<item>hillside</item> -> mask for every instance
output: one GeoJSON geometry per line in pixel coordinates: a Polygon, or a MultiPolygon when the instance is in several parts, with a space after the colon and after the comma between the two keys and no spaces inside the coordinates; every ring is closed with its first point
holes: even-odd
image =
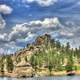
{"type": "Polygon", "coordinates": [[[66,75],[71,72],[78,74],[75,72],[80,71],[80,47],[79,49],[75,48],[77,49],[71,49],[69,43],[66,44],[66,46],[62,45],[61,44],[59,41],[54,41],[56,40],[52,39],[50,35],[46,34],[41,36],[40,36],[36,39],[34,44],[28,44],[27,47],[20,50],[15,53],[16,54],[10,55],[4,55],[0,57],[0,63],[1,61],[0,68],[0,75],[2,76],[19,77],[23,77],[40,76],[62,75],[66,75]]]}

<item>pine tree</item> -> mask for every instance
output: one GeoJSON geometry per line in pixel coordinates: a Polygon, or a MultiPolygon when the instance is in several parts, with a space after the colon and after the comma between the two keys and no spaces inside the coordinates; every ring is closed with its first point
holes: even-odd
{"type": "Polygon", "coordinates": [[[8,72],[12,72],[14,68],[13,62],[11,56],[7,56],[6,61],[7,68],[8,72]]]}
{"type": "Polygon", "coordinates": [[[35,70],[36,72],[38,62],[37,59],[38,58],[34,55],[32,55],[30,61],[30,62],[32,66],[35,70]]]}
{"type": "Polygon", "coordinates": [[[2,56],[0,60],[0,71],[3,75],[4,73],[4,56],[2,56]]]}

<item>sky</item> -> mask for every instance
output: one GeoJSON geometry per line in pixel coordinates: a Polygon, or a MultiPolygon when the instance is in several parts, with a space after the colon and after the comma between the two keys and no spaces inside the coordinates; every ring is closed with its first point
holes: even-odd
{"type": "Polygon", "coordinates": [[[27,44],[28,43],[33,43],[35,41],[36,37],[42,35],[46,33],[50,34],[55,40],[58,40],[63,44],[67,43],[65,42],[70,42],[71,47],[75,48],[80,46],[80,0],[0,0],[0,53],[11,54],[22,48],[24,48],[27,44]]]}

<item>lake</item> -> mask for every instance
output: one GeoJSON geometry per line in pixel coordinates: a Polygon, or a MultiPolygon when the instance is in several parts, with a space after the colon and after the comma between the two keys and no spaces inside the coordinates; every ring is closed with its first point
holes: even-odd
{"type": "Polygon", "coordinates": [[[11,78],[3,77],[5,78],[0,78],[0,80],[80,80],[80,76],[61,76],[57,77],[58,76],[54,77],[46,77],[34,78],[11,78]]]}

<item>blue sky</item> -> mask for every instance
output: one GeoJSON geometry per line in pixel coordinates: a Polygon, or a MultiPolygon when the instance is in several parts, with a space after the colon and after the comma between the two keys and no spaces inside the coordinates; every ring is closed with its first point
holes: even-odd
{"type": "Polygon", "coordinates": [[[0,52],[3,53],[3,52],[8,53],[13,53],[18,50],[26,46],[27,43],[34,42],[37,36],[42,35],[46,33],[50,34],[51,36],[57,40],[61,40],[59,41],[64,44],[67,42],[70,42],[72,48],[73,47],[79,47],[80,45],[80,0],[0,0],[0,52]]]}

